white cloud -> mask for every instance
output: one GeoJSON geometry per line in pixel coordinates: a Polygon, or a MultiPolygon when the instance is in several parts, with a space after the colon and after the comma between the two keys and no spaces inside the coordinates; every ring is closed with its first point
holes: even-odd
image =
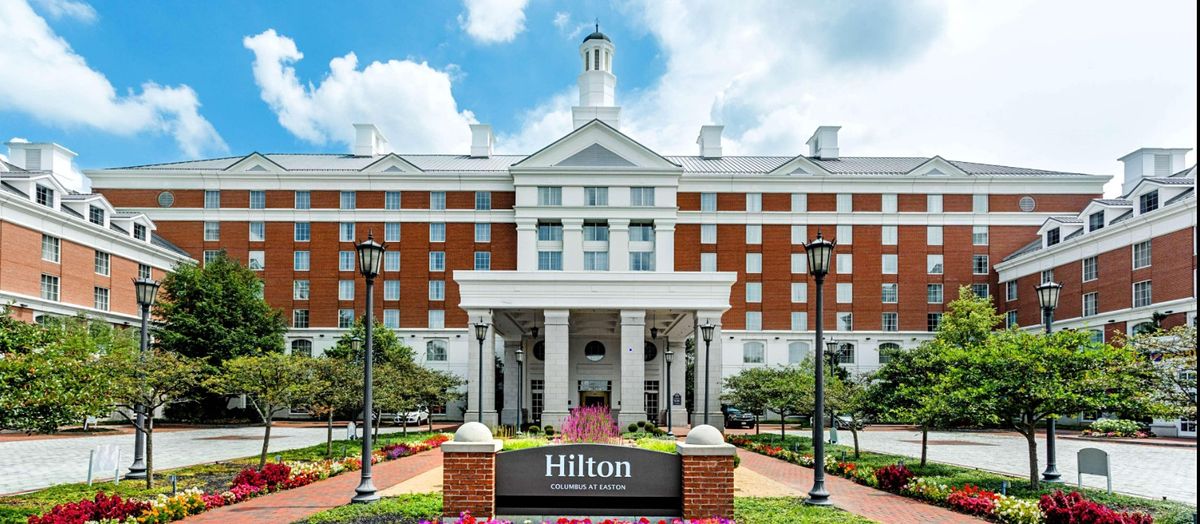
{"type": "Polygon", "coordinates": [[[97,18],[97,14],[95,10],[92,6],[85,2],[74,0],[35,0],[40,9],[46,12],[51,18],[58,19],[67,18],[86,23],[94,22],[97,18]]]}
{"type": "Polygon", "coordinates": [[[331,59],[329,73],[315,86],[311,83],[301,83],[292,64],[304,57],[292,39],[269,29],[260,34],[244,37],[243,45],[254,53],[253,74],[262,98],[277,115],[281,125],[295,136],[314,144],[323,144],[332,141],[351,145],[354,140],[353,123],[374,123],[380,128],[393,147],[403,152],[467,152],[469,144],[469,125],[476,121],[471,111],[459,111],[451,91],[452,74],[459,74],[457,67],[440,71],[423,62],[419,63],[408,60],[373,62],[360,69],[355,53],[331,59]]]}
{"type": "Polygon", "coordinates": [[[554,26],[559,30],[559,33],[569,40],[573,40],[580,36],[589,25],[581,23],[577,24],[572,24],[570,13],[564,12],[556,12],[553,22],[554,26]]]}
{"type": "Polygon", "coordinates": [[[210,123],[199,114],[199,102],[196,93],[188,85],[162,86],[150,81],[143,84],[140,93],[130,91],[120,96],[104,74],[92,68],[23,1],[0,1],[0,34],[4,35],[4,45],[0,45],[0,71],[6,71],[5,80],[0,83],[0,108],[25,113],[42,122],[63,127],[86,127],[109,133],[128,136],[148,132],[159,132],[171,135],[185,154],[193,158],[207,151],[226,151],[226,145],[210,123]]]}
{"type": "Polygon", "coordinates": [[[524,10],[528,0],[464,0],[465,13],[459,15],[458,20],[461,27],[476,41],[485,44],[493,44],[510,42],[525,29],[525,15],[524,10]]]}

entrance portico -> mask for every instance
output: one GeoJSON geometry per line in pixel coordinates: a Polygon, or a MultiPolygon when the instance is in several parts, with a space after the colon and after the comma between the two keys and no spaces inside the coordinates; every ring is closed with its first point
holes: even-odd
{"type": "MultiPolygon", "coordinates": [[[[720,420],[720,317],[729,307],[729,294],[736,277],[734,273],[690,272],[597,272],[455,271],[454,276],[461,293],[461,305],[472,323],[482,320],[493,326],[488,335],[504,339],[504,399],[499,414],[485,408],[494,405],[494,366],[483,366],[483,420],[489,424],[517,422],[517,395],[524,395],[525,424],[537,422],[559,428],[570,410],[583,405],[608,405],[622,427],[641,420],[663,421],[668,408],[676,425],[687,424],[685,339],[693,337],[699,341],[696,356],[696,402],[703,402],[704,379],[709,381],[709,418],[720,420]],[[704,368],[704,344],[696,330],[706,321],[718,326],[711,348],[712,370],[704,368]],[[515,351],[519,348],[525,350],[524,384],[517,384],[515,351]],[[669,347],[676,356],[670,370],[671,392],[667,391],[665,352],[669,347]]],[[[473,346],[469,360],[467,420],[475,420],[478,411],[479,349],[473,346]]],[[[493,361],[494,340],[484,340],[484,362],[493,361]]],[[[703,416],[697,406],[697,420],[703,416]]]]}

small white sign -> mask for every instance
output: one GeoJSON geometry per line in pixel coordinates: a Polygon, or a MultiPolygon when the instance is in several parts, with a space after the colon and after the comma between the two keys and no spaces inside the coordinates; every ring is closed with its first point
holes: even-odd
{"type": "Polygon", "coordinates": [[[1107,483],[1107,491],[1111,496],[1112,490],[1112,482],[1110,464],[1108,455],[1105,451],[1095,448],[1084,448],[1077,452],[1078,469],[1077,480],[1078,487],[1082,488],[1082,476],[1085,474],[1105,476],[1107,483]]]}

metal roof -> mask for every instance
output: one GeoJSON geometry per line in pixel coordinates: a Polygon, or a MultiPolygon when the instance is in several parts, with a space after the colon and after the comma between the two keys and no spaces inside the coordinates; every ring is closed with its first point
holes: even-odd
{"type": "Polygon", "coordinates": [[[1016,258],[1020,256],[1040,250],[1042,247],[1042,240],[1040,236],[1026,245],[1002,259],[1002,261],[1007,261],[1016,258]]]}
{"type": "Polygon", "coordinates": [[[191,258],[190,254],[181,248],[170,242],[158,235],[152,233],[150,237],[151,244],[161,248],[163,248],[181,255],[191,258]]]}
{"type": "Polygon", "coordinates": [[[1133,204],[1132,201],[1124,199],[1094,199],[1093,202],[1099,203],[1104,205],[1113,206],[1130,206],[1133,204]]]}
{"type": "Polygon", "coordinates": [[[1195,179],[1189,178],[1161,177],[1149,177],[1144,179],[1144,180],[1165,185],[1195,185],[1196,183],[1195,179]]]}

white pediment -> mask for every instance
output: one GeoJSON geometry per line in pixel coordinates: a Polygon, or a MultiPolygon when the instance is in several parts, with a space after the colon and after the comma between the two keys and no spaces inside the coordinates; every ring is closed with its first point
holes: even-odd
{"type": "Polygon", "coordinates": [[[803,155],[798,155],[775,169],[768,173],[768,175],[812,176],[813,175],[830,175],[830,172],[812,161],[803,155]]]}
{"type": "Polygon", "coordinates": [[[259,153],[255,152],[244,157],[225,169],[225,171],[244,172],[262,172],[279,173],[287,171],[282,166],[259,153]]]}
{"type": "Polygon", "coordinates": [[[389,153],[361,169],[361,172],[370,173],[419,173],[423,171],[400,156],[393,153],[389,153]]]}
{"type": "Polygon", "coordinates": [[[906,173],[907,176],[927,176],[944,177],[942,176],[964,177],[971,176],[960,168],[939,156],[934,156],[906,173]]]}
{"type": "Polygon", "coordinates": [[[681,167],[601,121],[593,120],[551,144],[514,164],[513,169],[532,168],[560,168],[573,169],[589,168],[634,170],[638,169],[679,171],[681,167]]]}

